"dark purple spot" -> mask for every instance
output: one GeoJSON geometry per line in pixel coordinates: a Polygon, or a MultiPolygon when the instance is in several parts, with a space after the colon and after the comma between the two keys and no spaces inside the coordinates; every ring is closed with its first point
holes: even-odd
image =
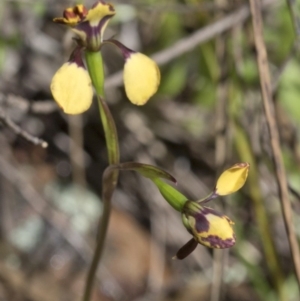
{"type": "Polygon", "coordinates": [[[76,47],[72,53],[69,60],[70,63],[76,63],[78,67],[81,67],[85,69],[85,68],[82,58],[81,47],[76,47]]]}
{"type": "Polygon", "coordinates": [[[77,16],[78,15],[80,18],[80,20],[83,20],[86,16],[88,13],[88,12],[87,8],[83,6],[81,11],[79,7],[79,5],[76,5],[73,9],[73,10],[77,16]]]}
{"type": "Polygon", "coordinates": [[[116,46],[120,49],[125,60],[129,58],[133,53],[137,53],[136,52],[128,48],[127,47],[117,40],[113,39],[107,39],[109,40],[105,40],[105,42],[114,44],[116,46]]]}
{"type": "Polygon", "coordinates": [[[105,2],[101,0],[100,0],[96,2],[92,5],[92,9],[96,7],[99,3],[104,4],[105,4],[105,2]]]}
{"type": "Polygon", "coordinates": [[[108,15],[104,17],[100,20],[100,21],[98,25],[97,27],[96,25],[97,30],[99,31],[99,30],[101,31],[103,26],[114,16],[112,15],[108,15]]]}
{"type": "Polygon", "coordinates": [[[109,8],[110,11],[114,12],[115,10],[113,6],[114,5],[108,4],[109,8]]]}
{"type": "Polygon", "coordinates": [[[78,24],[75,28],[80,31],[83,31],[86,35],[86,46],[88,50],[97,51],[100,49],[102,36],[101,37],[101,32],[102,28],[108,21],[113,15],[109,15],[104,17],[103,17],[96,26],[91,26],[90,21],[85,21],[78,24]]]}
{"type": "Polygon", "coordinates": [[[90,27],[89,21],[86,21],[82,22],[75,26],[75,28],[86,33],[88,37],[89,36],[91,35],[90,29],[91,31],[91,25],[90,27]]]}
{"type": "Polygon", "coordinates": [[[180,248],[175,257],[176,258],[180,260],[184,259],[185,258],[189,255],[194,251],[198,244],[198,242],[193,238],[184,245],[184,246],[180,248]]]}
{"type": "Polygon", "coordinates": [[[206,214],[211,214],[219,217],[223,217],[223,214],[222,214],[211,208],[207,207],[203,207],[202,212],[203,214],[208,215],[206,214]]]}
{"type": "Polygon", "coordinates": [[[210,214],[220,217],[222,217],[224,216],[213,209],[212,209],[208,207],[203,207],[200,212],[192,214],[196,221],[196,231],[199,233],[203,232],[207,232],[209,230],[210,224],[206,217],[209,213],[210,214]]]}
{"type": "Polygon", "coordinates": [[[219,237],[215,235],[210,235],[206,238],[202,238],[202,241],[205,242],[209,242],[210,245],[215,248],[219,248],[221,249],[228,248],[232,247],[235,243],[235,235],[233,235],[233,238],[229,238],[224,240],[219,237]]]}
{"type": "Polygon", "coordinates": [[[77,16],[77,14],[73,11],[65,10],[63,13],[63,17],[68,20],[71,19],[76,18],[77,16]]]}
{"type": "Polygon", "coordinates": [[[196,222],[195,226],[197,233],[206,232],[208,231],[210,226],[209,222],[206,218],[202,213],[198,213],[194,215],[194,217],[196,222]]]}
{"type": "Polygon", "coordinates": [[[94,8],[100,3],[104,5],[107,5],[108,6],[110,11],[114,12],[115,11],[113,5],[110,4],[105,2],[105,1],[100,0],[98,1],[94,4],[93,3],[92,10],[94,8]]]}

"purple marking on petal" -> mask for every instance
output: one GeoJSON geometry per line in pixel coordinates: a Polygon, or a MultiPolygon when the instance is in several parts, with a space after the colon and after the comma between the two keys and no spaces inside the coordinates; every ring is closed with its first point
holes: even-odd
{"type": "Polygon", "coordinates": [[[204,208],[200,211],[204,214],[207,215],[207,214],[211,214],[219,217],[223,217],[224,215],[211,208],[207,207],[202,207],[204,208]]]}
{"type": "Polygon", "coordinates": [[[120,42],[118,40],[112,39],[107,39],[109,40],[105,40],[105,42],[114,44],[115,45],[121,50],[124,58],[126,61],[133,53],[137,53],[136,52],[128,48],[120,42]]]}
{"type": "Polygon", "coordinates": [[[113,17],[113,15],[109,15],[104,17],[99,21],[99,22],[97,26],[91,26],[89,20],[84,21],[78,24],[75,28],[79,30],[84,31],[87,35],[89,37],[93,36],[95,33],[99,35],[100,35],[101,31],[101,27],[102,28],[104,24],[106,24],[109,19],[113,17]]]}
{"type": "Polygon", "coordinates": [[[104,4],[105,4],[105,2],[100,0],[98,1],[97,1],[92,5],[92,9],[96,7],[99,3],[104,4]]]}
{"type": "Polygon", "coordinates": [[[202,213],[197,213],[199,214],[195,214],[194,217],[196,222],[195,225],[196,231],[199,233],[203,232],[207,232],[208,231],[210,226],[209,222],[206,218],[202,213]]]}
{"type": "Polygon", "coordinates": [[[201,205],[206,203],[218,197],[220,195],[216,194],[216,189],[214,189],[214,191],[208,196],[207,197],[207,198],[200,201],[197,201],[197,203],[201,204],[201,205]]]}
{"type": "Polygon", "coordinates": [[[113,15],[109,15],[104,17],[103,17],[96,26],[91,26],[90,21],[86,21],[82,22],[75,26],[75,29],[82,31],[86,34],[86,43],[87,48],[97,52],[100,48],[102,41],[101,31],[103,26],[107,23],[109,19],[113,17],[113,15]]]}
{"type": "Polygon", "coordinates": [[[200,212],[192,214],[191,215],[195,218],[196,222],[195,227],[197,232],[199,233],[208,231],[210,226],[210,222],[207,220],[206,215],[210,214],[213,215],[220,217],[222,217],[224,216],[213,209],[208,207],[202,207],[200,212]]]}
{"type": "Polygon", "coordinates": [[[85,69],[85,66],[83,62],[81,51],[81,47],[76,47],[72,53],[69,60],[70,63],[76,63],[78,67],[81,67],[85,69]]]}
{"type": "Polygon", "coordinates": [[[87,36],[87,38],[91,38],[91,37],[93,34],[93,27],[91,26],[89,21],[85,21],[83,22],[82,22],[75,26],[75,30],[76,29],[80,31],[83,31],[87,36]]]}
{"type": "Polygon", "coordinates": [[[115,11],[114,6],[110,4],[105,2],[106,1],[99,0],[93,4],[92,9],[94,8],[100,3],[104,5],[107,5],[108,6],[110,11],[114,12],[115,11]]]}
{"type": "Polygon", "coordinates": [[[207,232],[209,230],[210,224],[209,220],[207,219],[207,215],[211,214],[220,218],[224,218],[224,215],[218,212],[211,208],[207,207],[202,207],[201,205],[194,201],[187,201],[184,206],[183,211],[183,212],[187,218],[192,216],[195,220],[195,230],[199,233],[203,232],[207,232]]]}
{"type": "Polygon", "coordinates": [[[136,52],[130,49],[123,45],[124,47],[120,50],[122,50],[122,53],[125,60],[127,60],[133,53],[137,53],[136,52]]]}
{"type": "Polygon", "coordinates": [[[109,15],[104,17],[103,17],[99,23],[97,27],[101,32],[102,27],[108,22],[109,18],[110,20],[113,16],[114,15],[109,15]]]}
{"type": "Polygon", "coordinates": [[[235,235],[233,235],[233,238],[229,238],[224,240],[219,237],[215,235],[210,235],[206,238],[202,238],[200,239],[204,242],[209,242],[210,245],[215,248],[222,248],[220,249],[228,248],[232,247],[235,243],[235,235]]]}

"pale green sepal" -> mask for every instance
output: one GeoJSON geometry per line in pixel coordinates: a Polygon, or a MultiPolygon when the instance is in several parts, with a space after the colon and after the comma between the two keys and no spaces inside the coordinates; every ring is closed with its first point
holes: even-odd
{"type": "Polygon", "coordinates": [[[182,213],[182,220],[183,224],[188,231],[192,234],[191,229],[190,223],[188,219],[184,213],[182,213]]]}

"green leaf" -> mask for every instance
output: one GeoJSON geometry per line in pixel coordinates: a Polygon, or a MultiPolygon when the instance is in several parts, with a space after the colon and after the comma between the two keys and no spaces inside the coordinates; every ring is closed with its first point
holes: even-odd
{"type": "Polygon", "coordinates": [[[299,127],[300,123],[300,108],[299,104],[300,90],[300,85],[299,81],[300,73],[300,65],[296,59],[291,60],[281,78],[280,87],[278,93],[278,98],[280,105],[288,115],[291,120],[299,127]]]}
{"type": "Polygon", "coordinates": [[[240,75],[247,85],[256,84],[258,83],[258,73],[256,61],[254,57],[249,57],[251,56],[247,57],[241,62],[240,67],[240,75]]]}
{"type": "Polygon", "coordinates": [[[160,84],[159,92],[162,94],[167,94],[168,96],[175,97],[183,90],[186,84],[187,74],[187,68],[186,59],[180,59],[176,60],[166,68],[164,77],[162,79],[161,86],[160,84]]]}
{"type": "Polygon", "coordinates": [[[106,103],[102,98],[101,96],[97,96],[99,107],[101,119],[103,125],[106,141],[107,150],[108,154],[109,164],[117,164],[119,161],[120,156],[119,151],[118,137],[116,128],[115,123],[112,116],[110,111],[106,103]]]}
{"type": "Polygon", "coordinates": [[[166,179],[171,181],[177,183],[176,179],[171,175],[167,172],[157,167],[151,165],[133,162],[127,162],[129,163],[124,163],[112,165],[106,168],[103,177],[105,179],[109,179],[111,172],[116,170],[120,171],[129,170],[135,171],[139,173],[143,176],[152,180],[159,190],[167,202],[176,210],[180,212],[182,211],[183,207],[187,200],[187,198],[177,190],[160,179],[166,179]]]}
{"type": "Polygon", "coordinates": [[[152,179],[161,178],[166,179],[172,182],[177,183],[176,179],[170,174],[160,168],[147,164],[140,163],[134,162],[129,162],[125,163],[122,163],[117,165],[111,166],[111,168],[121,170],[130,170],[135,171],[139,173],[145,177],[154,180],[152,179]]]}

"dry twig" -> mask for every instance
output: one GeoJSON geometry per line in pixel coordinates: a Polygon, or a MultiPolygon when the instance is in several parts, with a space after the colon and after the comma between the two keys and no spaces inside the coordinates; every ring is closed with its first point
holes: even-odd
{"type": "MultiPolygon", "coordinates": [[[[235,26],[241,23],[245,22],[250,15],[250,8],[246,5],[238,9],[232,13],[227,15],[221,19],[198,30],[194,33],[187,37],[180,40],[174,44],[167,48],[153,55],[152,57],[159,65],[163,65],[182,55],[187,52],[192,50],[199,45],[206,42],[211,39],[218,35],[223,33],[235,26]]],[[[122,85],[123,81],[122,76],[122,72],[120,71],[108,77],[105,82],[105,86],[108,88],[122,85]]],[[[265,8],[270,5],[277,2],[273,0],[265,0],[262,4],[262,8],[265,8]]]]}
{"type": "MultiPolygon", "coordinates": [[[[11,155],[9,152],[4,138],[0,136],[0,142],[4,149],[4,150],[0,156],[0,175],[2,176],[14,185],[18,190],[24,199],[33,210],[61,235],[61,236],[86,263],[87,263],[92,255],[92,249],[83,236],[76,232],[70,227],[68,218],[62,213],[51,207],[43,197],[23,175],[17,169],[11,161],[11,155]]],[[[105,267],[104,272],[112,284],[114,292],[121,300],[124,296],[124,292],[120,285],[105,267]]],[[[96,277],[100,277],[99,272],[96,277]]]]}
{"type": "MultiPolygon", "coordinates": [[[[221,19],[198,30],[194,33],[187,37],[182,39],[169,47],[153,55],[152,58],[160,65],[166,64],[185,53],[190,51],[199,45],[208,41],[216,36],[225,32],[233,27],[246,21],[250,15],[249,7],[245,5],[230,14],[229,14],[221,19]]],[[[7,98],[7,102],[12,105],[24,108],[24,111],[30,110],[35,113],[40,114],[47,114],[57,110],[58,106],[52,101],[35,101],[34,103],[30,104],[29,100],[14,95],[10,95],[7,98]]],[[[108,77],[105,82],[106,88],[110,88],[123,85],[122,70],[108,77]]],[[[275,0],[265,0],[262,4],[262,8],[265,8],[270,5],[278,2],[275,0]]],[[[2,93],[0,93],[0,97],[4,97],[2,93]]]]}
{"type": "Polygon", "coordinates": [[[34,136],[23,129],[16,124],[0,107],[0,120],[16,134],[22,137],[31,143],[32,143],[35,145],[40,145],[44,148],[48,147],[48,143],[42,139],[39,138],[34,136]]]}
{"type": "Polygon", "coordinates": [[[272,98],[271,82],[268,64],[268,59],[265,45],[263,37],[263,26],[261,12],[261,4],[259,0],[250,0],[250,3],[255,42],[257,53],[257,59],[264,107],[267,123],[270,135],[270,140],[272,149],[277,182],[278,183],[280,198],[286,230],[288,235],[289,242],[299,287],[300,287],[300,253],[296,235],[293,224],[293,219],[291,205],[289,199],[289,197],[286,174],[281,152],[278,130],[276,122],[274,106],[272,98]]]}

